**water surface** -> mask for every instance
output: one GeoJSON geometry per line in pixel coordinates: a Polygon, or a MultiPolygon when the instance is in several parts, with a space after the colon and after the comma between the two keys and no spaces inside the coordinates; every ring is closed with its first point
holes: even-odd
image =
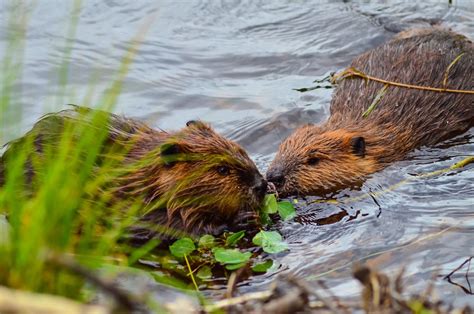
{"type": "MultiPolygon", "coordinates": [[[[326,120],[332,90],[323,89],[301,94],[292,89],[310,86],[313,80],[342,69],[356,56],[388,40],[397,32],[412,26],[426,26],[440,23],[474,39],[474,7],[470,1],[460,1],[448,6],[447,1],[386,3],[382,1],[345,2],[303,1],[112,1],[92,0],[83,2],[76,34],[73,40],[66,94],[62,101],[50,96],[58,90],[58,70],[63,60],[65,42],[72,6],[68,1],[38,1],[30,7],[22,83],[15,98],[23,113],[23,125],[13,125],[4,140],[12,139],[28,129],[43,113],[59,109],[61,104],[71,102],[84,105],[91,81],[96,83],[95,91],[105,90],[114,78],[121,60],[137,32],[144,32],[148,19],[153,19],[126,78],[115,112],[146,121],[153,126],[165,129],[179,129],[190,119],[201,119],[209,122],[220,132],[242,144],[264,172],[280,143],[294,128],[309,122],[315,123],[326,120]]],[[[289,244],[289,251],[276,256],[279,268],[268,274],[250,278],[239,286],[242,293],[266,288],[277,273],[289,271],[309,280],[317,288],[316,279],[323,279],[336,295],[354,297],[361,287],[351,277],[352,262],[367,262],[392,275],[404,265],[407,273],[406,290],[419,292],[434,275],[439,296],[459,304],[474,303],[474,299],[457,286],[441,279],[474,253],[474,165],[447,173],[424,178],[416,175],[446,168],[474,153],[474,130],[434,147],[417,150],[406,161],[398,162],[371,177],[359,190],[345,190],[336,195],[341,204],[311,203],[311,198],[299,202],[297,219],[276,225],[289,244]],[[398,188],[390,189],[393,185],[405,180],[398,188]]],[[[5,26],[12,5],[2,1],[0,20],[5,26]]],[[[226,288],[216,283],[209,294],[220,295],[226,288]]],[[[0,34],[0,52],[5,50],[6,34],[0,34]]],[[[454,278],[459,284],[468,287],[465,278],[460,275],[454,278]]],[[[100,98],[96,95],[87,103],[94,106],[100,98]]]]}

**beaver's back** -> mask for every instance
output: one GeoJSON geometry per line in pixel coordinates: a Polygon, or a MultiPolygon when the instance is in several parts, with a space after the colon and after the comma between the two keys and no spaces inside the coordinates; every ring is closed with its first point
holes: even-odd
{"type": "MultiPolygon", "coordinates": [[[[56,154],[60,148],[61,139],[68,134],[71,141],[77,145],[86,133],[92,134],[91,138],[95,144],[100,144],[100,151],[96,157],[96,163],[101,164],[103,159],[112,154],[126,156],[130,158],[139,158],[148,147],[156,146],[164,142],[167,136],[165,132],[154,130],[150,128],[142,122],[97,110],[71,105],[72,108],[43,116],[25,136],[6,144],[6,150],[0,157],[0,186],[4,185],[7,158],[14,158],[21,150],[30,149],[26,145],[30,139],[33,145],[31,153],[39,154],[41,157],[45,151],[56,154]],[[140,147],[142,151],[137,151],[136,146],[140,147]]],[[[35,174],[29,157],[25,166],[25,176],[29,183],[35,174]]]]}
{"type": "MultiPolygon", "coordinates": [[[[331,104],[331,116],[328,122],[329,128],[356,128],[365,127],[370,128],[374,125],[386,126],[396,132],[410,132],[412,149],[422,145],[429,145],[465,131],[474,124],[474,94],[443,93],[389,86],[375,109],[365,119],[363,115],[385,84],[355,78],[346,78],[338,86],[331,104]]],[[[353,60],[351,66],[368,75],[390,81],[422,86],[464,90],[474,90],[474,44],[463,36],[446,30],[433,29],[413,31],[398,36],[389,42],[366,53],[353,60]],[[445,74],[450,66],[446,87],[443,84],[445,74]]]]}

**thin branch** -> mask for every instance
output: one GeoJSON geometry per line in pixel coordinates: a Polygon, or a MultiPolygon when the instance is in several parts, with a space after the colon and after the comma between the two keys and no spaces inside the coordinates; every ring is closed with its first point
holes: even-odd
{"type": "Polygon", "coordinates": [[[256,300],[263,300],[267,299],[272,296],[273,292],[272,290],[267,290],[269,291],[265,291],[250,293],[240,296],[219,301],[214,303],[215,304],[208,305],[204,308],[206,312],[211,312],[220,309],[235,305],[241,304],[249,301],[256,300]]]}
{"type": "Polygon", "coordinates": [[[372,76],[366,74],[360,71],[353,67],[351,67],[338,74],[333,77],[335,82],[342,80],[346,78],[355,77],[359,77],[364,79],[368,81],[373,81],[381,83],[388,85],[406,88],[411,89],[444,93],[472,94],[474,94],[474,90],[460,90],[456,89],[440,88],[425,86],[414,85],[410,84],[402,83],[386,80],[372,76]]]}

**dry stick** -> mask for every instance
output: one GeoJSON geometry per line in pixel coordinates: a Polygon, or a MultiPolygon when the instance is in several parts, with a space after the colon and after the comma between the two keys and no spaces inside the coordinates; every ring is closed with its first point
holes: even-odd
{"type": "Polygon", "coordinates": [[[267,299],[272,296],[273,292],[272,290],[268,290],[270,291],[265,291],[250,293],[240,296],[219,301],[207,306],[204,307],[205,311],[210,312],[220,309],[239,304],[254,300],[263,300],[267,299]]]}
{"type": "MultiPolygon", "coordinates": [[[[213,304],[205,306],[204,309],[207,312],[212,312],[221,309],[236,305],[245,303],[249,301],[260,300],[265,300],[269,298],[273,295],[274,291],[273,289],[265,291],[256,292],[245,294],[241,296],[226,299],[216,302],[213,304]]],[[[313,301],[308,304],[311,308],[325,308],[333,310],[334,313],[340,313],[340,311],[336,308],[327,300],[319,294],[312,289],[309,289],[307,285],[301,281],[297,281],[291,280],[294,284],[307,291],[307,293],[312,294],[321,301],[313,301]]]]}
{"type": "Polygon", "coordinates": [[[232,298],[234,295],[234,293],[238,283],[241,281],[242,277],[245,273],[249,271],[249,266],[248,262],[245,266],[240,268],[233,272],[232,273],[228,281],[227,288],[225,296],[227,298],[232,298]]]}
{"type": "Polygon", "coordinates": [[[233,297],[236,285],[237,285],[237,272],[232,272],[232,273],[228,281],[225,296],[226,298],[230,298],[233,297]]]}
{"type": "Polygon", "coordinates": [[[453,275],[453,274],[459,270],[467,263],[471,261],[474,257],[474,256],[472,256],[467,259],[459,266],[443,278],[444,279],[449,279],[449,277],[453,275]]]}
{"type": "Polygon", "coordinates": [[[472,290],[469,279],[469,273],[471,264],[472,256],[469,260],[468,265],[468,267],[466,271],[465,276],[467,283],[469,287],[469,290],[472,291],[472,290]]]}
{"type": "Polygon", "coordinates": [[[474,94],[474,90],[463,90],[443,88],[439,88],[426,86],[422,86],[402,83],[386,80],[368,75],[360,71],[353,67],[351,67],[334,76],[334,81],[336,81],[351,77],[359,77],[364,79],[381,83],[394,86],[412,89],[445,93],[471,94],[474,94]]]}

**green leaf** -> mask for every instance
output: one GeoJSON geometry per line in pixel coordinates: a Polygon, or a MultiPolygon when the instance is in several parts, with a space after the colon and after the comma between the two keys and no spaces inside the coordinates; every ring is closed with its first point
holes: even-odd
{"type": "Polygon", "coordinates": [[[255,235],[252,240],[253,243],[258,246],[262,246],[265,239],[271,240],[272,239],[279,241],[282,239],[281,235],[276,231],[264,231],[262,230],[255,235]]]}
{"type": "Polygon", "coordinates": [[[263,262],[255,265],[252,268],[253,271],[256,272],[266,272],[269,268],[273,266],[273,260],[267,260],[263,262]]]}
{"type": "Polygon", "coordinates": [[[183,238],[176,241],[170,246],[169,247],[171,253],[176,257],[182,258],[186,255],[188,255],[196,249],[196,248],[193,241],[189,238],[183,238]]]}
{"type": "Polygon", "coordinates": [[[288,201],[280,201],[282,202],[278,202],[278,212],[282,219],[284,220],[288,220],[293,218],[296,216],[296,212],[294,207],[292,203],[288,201]]]}
{"type": "Polygon", "coordinates": [[[206,266],[201,267],[197,273],[196,276],[201,279],[208,279],[212,278],[212,271],[210,267],[206,265],[206,266]]]}
{"type": "Polygon", "coordinates": [[[244,237],[245,233],[245,231],[243,230],[238,232],[237,232],[230,235],[226,238],[226,241],[225,245],[227,246],[231,246],[235,245],[238,241],[244,237]]]}
{"type": "Polygon", "coordinates": [[[256,234],[252,240],[253,243],[258,246],[261,246],[265,252],[270,253],[278,253],[284,251],[288,249],[287,243],[283,242],[282,237],[278,232],[274,231],[261,231],[256,234]]]}
{"type": "Polygon", "coordinates": [[[263,212],[269,214],[273,214],[277,212],[278,210],[278,206],[276,198],[274,194],[266,194],[264,200],[263,212]]]}
{"type": "Polygon", "coordinates": [[[210,235],[204,235],[199,239],[198,246],[198,247],[203,248],[211,248],[215,246],[216,245],[215,238],[214,236],[210,235]]]}
{"type": "Polygon", "coordinates": [[[242,262],[244,263],[233,264],[229,264],[225,266],[226,269],[231,270],[235,270],[240,268],[246,265],[248,263],[246,262],[242,262]]]}
{"type": "Polygon", "coordinates": [[[250,259],[251,255],[251,252],[247,252],[243,253],[236,249],[231,249],[217,248],[214,252],[214,256],[216,260],[222,264],[237,264],[246,262],[250,259]]]}

